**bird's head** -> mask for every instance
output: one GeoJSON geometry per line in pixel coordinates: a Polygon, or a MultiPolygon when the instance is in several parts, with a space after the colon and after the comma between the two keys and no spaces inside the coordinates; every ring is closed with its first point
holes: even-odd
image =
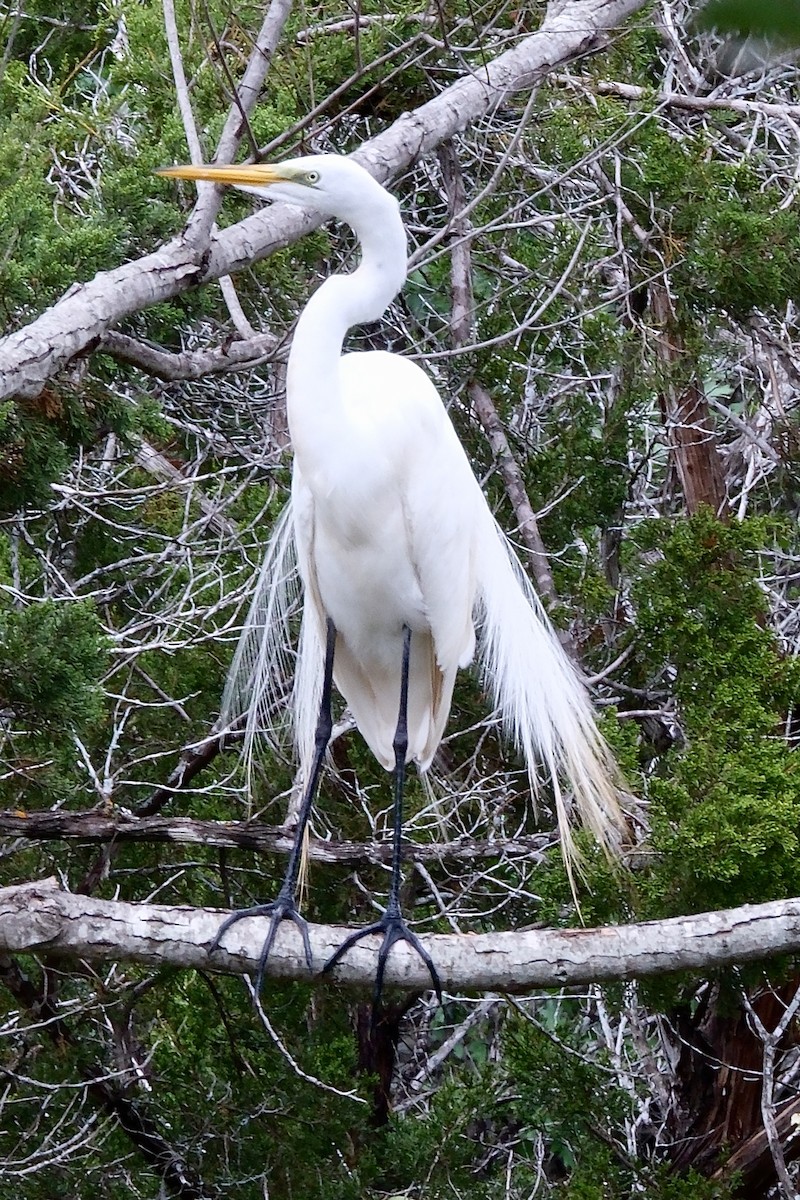
{"type": "Polygon", "coordinates": [[[393,199],[365,169],[351,159],[337,155],[312,155],[293,159],[277,164],[228,165],[223,166],[189,165],[161,169],[158,174],[169,177],[210,182],[232,186],[267,200],[283,201],[320,214],[353,223],[368,205],[373,205],[378,198],[394,203],[393,199]]]}

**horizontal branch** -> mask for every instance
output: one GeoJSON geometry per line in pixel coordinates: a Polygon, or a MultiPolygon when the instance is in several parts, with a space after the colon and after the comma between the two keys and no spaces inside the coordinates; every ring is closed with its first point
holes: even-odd
{"type": "Polygon", "coordinates": [[[217,347],[176,353],[160,350],[127,335],[108,330],[103,337],[99,348],[119,360],[130,364],[149,374],[168,381],[200,379],[210,375],[251,369],[273,359],[280,340],[271,334],[261,334],[249,339],[231,341],[217,347]]]}
{"type": "Polygon", "coordinates": [[[568,87],[578,86],[596,95],[611,95],[635,102],[644,102],[653,108],[675,107],[694,112],[731,111],[746,116],[760,115],[782,119],[800,120],[800,104],[770,102],[725,96],[700,96],[677,92],[662,92],[636,85],[610,80],[597,80],[577,75],[556,75],[554,81],[568,87]]]}
{"type": "MultiPolygon", "coordinates": [[[[436,963],[444,988],[452,992],[479,990],[520,993],[539,987],[552,987],[645,977],[689,970],[708,970],[800,951],[800,898],[625,926],[590,929],[530,930],[484,934],[427,935],[422,940],[436,963]]],[[[267,925],[265,917],[252,917],[237,923],[225,935],[222,948],[209,958],[208,950],[225,914],[207,909],[99,900],[62,891],[55,879],[45,880],[0,890],[0,951],[69,955],[93,961],[123,960],[236,974],[255,972],[267,925]]],[[[278,932],[268,965],[267,976],[286,979],[307,979],[316,975],[349,931],[338,926],[309,926],[313,969],[306,968],[300,934],[291,923],[284,923],[278,932]]],[[[354,946],[333,974],[338,982],[350,987],[369,987],[373,981],[379,939],[373,936],[354,946]]],[[[401,942],[391,951],[386,982],[410,990],[426,990],[431,983],[425,966],[412,949],[401,942]]]]}
{"type": "MultiPolygon", "coordinates": [[[[293,843],[293,831],[284,827],[251,822],[198,820],[186,817],[138,817],[124,813],[109,815],[96,811],[78,813],[45,811],[22,814],[18,812],[0,812],[0,837],[15,837],[33,841],[78,841],[84,843],[161,843],[194,844],[217,848],[249,850],[273,854],[289,854],[293,843]]],[[[433,863],[447,860],[472,861],[523,857],[533,861],[554,844],[554,835],[541,834],[511,839],[486,840],[466,839],[440,844],[403,844],[404,859],[408,862],[433,863]]],[[[324,864],[391,863],[392,844],[333,841],[310,838],[308,848],[310,860],[324,864]]]]}

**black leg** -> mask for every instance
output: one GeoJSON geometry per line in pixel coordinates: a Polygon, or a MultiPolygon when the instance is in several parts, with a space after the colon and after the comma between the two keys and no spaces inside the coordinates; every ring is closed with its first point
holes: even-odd
{"type": "Polygon", "coordinates": [[[402,916],[400,905],[403,799],[408,741],[407,716],[411,629],[404,625],[400,700],[397,726],[393,745],[395,756],[394,779],[394,819],[392,869],[388,902],[385,913],[380,920],[350,935],[324,965],[323,973],[328,973],[359,940],[376,933],[383,933],[383,942],[379,951],[373,998],[373,1024],[376,1017],[382,993],[387,960],[394,943],[405,940],[415,949],[427,968],[440,1003],[442,999],[441,983],[434,963],[416,935],[410,930],[402,916]]]}
{"type": "Polygon", "coordinates": [[[259,959],[255,980],[256,997],[260,994],[267,963],[279,925],[284,918],[293,921],[301,932],[307,966],[311,968],[312,962],[307,923],[297,910],[295,899],[296,886],[301,862],[304,836],[317,787],[324,757],[332,732],[331,695],[336,631],[332,621],[328,618],[323,686],[315,735],[315,746],[311,770],[302,799],[294,841],[283,882],[275,901],[234,912],[221,925],[209,949],[209,955],[218,948],[225,933],[233,924],[244,918],[252,916],[270,916],[270,926],[259,959]]]}

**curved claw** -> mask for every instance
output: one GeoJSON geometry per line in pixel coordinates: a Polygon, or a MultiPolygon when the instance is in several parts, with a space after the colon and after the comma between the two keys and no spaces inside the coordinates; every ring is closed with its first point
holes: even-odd
{"type": "Polygon", "coordinates": [[[255,976],[255,995],[259,995],[262,987],[267,963],[280,923],[284,920],[291,920],[301,932],[307,968],[312,971],[312,958],[308,930],[308,924],[298,911],[293,898],[279,895],[275,901],[236,911],[226,918],[218,930],[208,950],[210,956],[220,947],[221,940],[228,929],[239,920],[253,916],[270,916],[270,926],[260,954],[255,976]]]}
{"type": "Polygon", "coordinates": [[[328,973],[344,956],[350,948],[365,937],[378,933],[383,933],[383,942],[379,951],[373,999],[373,1020],[381,999],[386,966],[390,951],[397,941],[406,941],[415,950],[425,965],[431,977],[432,984],[440,1004],[443,1003],[441,981],[433,961],[415,933],[411,931],[400,913],[391,913],[387,911],[380,920],[362,929],[350,934],[323,966],[322,973],[328,973]]]}

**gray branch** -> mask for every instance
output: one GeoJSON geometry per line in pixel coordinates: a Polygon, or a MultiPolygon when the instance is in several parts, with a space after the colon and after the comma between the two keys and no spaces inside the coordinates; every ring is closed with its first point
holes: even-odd
{"type": "MultiPolygon", "coordinates": [[[[121,813],[44,811],[27,813],[0,812],[0,837],[12,837],[32,841],[76,841],[84,844],[169,843],[287,855],[293,846],[294,830],[282,826],[252,822],[200,820],[189,817],[138,816],[121,813]]],[[[402,852],[407,863],[468,862],[517,858],[539,860],[554,843],[553,834],[535,834],[511,839],[485,840],[466,838],[444,843],[415,844],[404,841],[402,852]]],[[[323,864],[391,863],[392,843],[333,841],[310,838],[308,846],[309,860],[323,864]]]]}
{"type": "MultiPolygon", "coordinates": [[[[710,971],[729,965],[800,951],[800,898],[624,926],[589,929],[542,929],[491,933],[426,935],[422,940],[435,961],[445,990],[525,993],[531,989],[647,977],[688,970],[710,971]]],[[[266,918],[252,917],[238,922],[225,935],[222,948],[209,958],[208,950],[225,914],[209,909],[101,900],[64,891],[53,878],[0,890],[0,951],[73,956],[92,961],[121,960],[234,974],[255,972],[267,927],[266,918]]],[[[294,926],[285,922],[278,932],[268,966],[268,977],[305,980],[316,975],[349,931],[343,927],[310,925],[312,972],[306,967],[301,938],[294,926]]],[[[356,944],[333,974],[338,982],[353,989],[373,985],[378,937],[356,944]]],[[[431,985],[427,969],[411,947],[398,943],[389,960],[386,982],[404,989],[425,990],[431,985]]]]}
{"type": "Polygon", "coordinates": [[[232,341],[210,349],[188,350],[176,353],[161,350],[116,331],[109,331],[104,335],[100,348],[120,361],[127,362],[147,373],[168,381],[195,380],[214,374],[248,370],[271,360],[275,356],[280,340],[271,334],[259,334],[252,338],[232,341]]]}

